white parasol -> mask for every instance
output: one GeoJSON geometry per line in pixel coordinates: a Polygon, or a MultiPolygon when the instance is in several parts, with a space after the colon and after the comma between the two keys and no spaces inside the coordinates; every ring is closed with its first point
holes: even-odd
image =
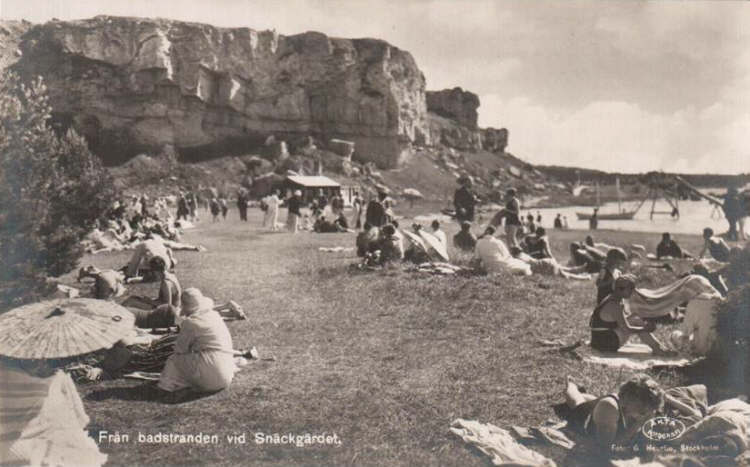
{"type": "Polygon", "coordinates": [[[450,261],[447,250],[447,246],[442,243],[436,236],[423,229],[419,231],[419,234],[424,241],[424,243],[434,250],[444,261],[450,261]]]}
{"type": "Polygon", "coordinates": [[[133,329],[135,316],[123,307],[111,301],[78,298],[76,299],[58,299],[25,305],[0,315],[0,355],[18,359],[60,359],[85,354],[110,347],[133,329]]]}

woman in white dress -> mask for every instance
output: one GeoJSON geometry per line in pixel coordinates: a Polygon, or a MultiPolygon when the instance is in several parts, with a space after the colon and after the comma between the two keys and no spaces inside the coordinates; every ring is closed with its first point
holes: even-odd
{"type": "Polygon", "coordinates": [[[236,370],[232,340],[230,333],[219,313],[214,310],[214,301],[204,296],[197,288],[187,288],[182,295],[182,320],[179,333],[175,342],[174,352],[167,361],[158,384],[159,389],[171,392],[189,388],[202,392],[210,392],[222,390],[230,385],[236,370]]]}

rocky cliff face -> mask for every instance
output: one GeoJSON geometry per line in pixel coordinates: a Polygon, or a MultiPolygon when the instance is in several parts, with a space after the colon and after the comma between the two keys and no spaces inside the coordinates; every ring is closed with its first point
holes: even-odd
{"type": "Polygon", "coordinates": [[[426,98],[430,136],[431,140],[456,149],[475,151],[482,148],[481,136],[477,123],[478,116],[477,109],[480,105],[480,101],[477,95],[458,87],[437,91],[426,91],[426,98]]]}
{"type": "Polygon", "coordinates": [[[509,134],[508,130],[504,128],[498,129],[490,127],[488,128],[484,128],[480,130],[483,149],[493,152],[504,152],[508,144],[509,134]]]}
{"type": "Polygon", "coordinates": [[[40,74],[45,78],[57,118],[78,128],[86,136],[95,152],[112,164],[144,151],[158,151],[165,145],[172,145],[185,157],[218,148],[233,149],[259,144],[272,134],[281,139],[313,135],[325,142],[336,137],[356,142],[355,159],[374,162],[385,168],[396,167],[408,156],[411,143],[429,144],[429,133],[426,123],[425,80],[410,54],[377,39],[337,39],[313,32],[290,36],[244,28],[224,29],[207,25],[156,19],[100,17],[69,22],[54,21],[29,29],[20,45],[22,56],[14,66],[21,74],[40,74]]]}

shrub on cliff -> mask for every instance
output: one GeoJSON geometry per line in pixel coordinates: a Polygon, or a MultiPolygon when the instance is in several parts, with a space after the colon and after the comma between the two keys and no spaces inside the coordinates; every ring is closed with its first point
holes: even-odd
{"type": "Polygon", "coordinates": [[[90,152],[84,139],[71,130],[60,136],[49,126],[51,109],[42,79],[23,84],[15,74],[5,74],[0,79],[0,309],[32,300],[38,295],[47,277],[60,275],[72,270],[83,253],[80,242],[109,207],[115,195],[112,181],[98,159],[90,152]]]}

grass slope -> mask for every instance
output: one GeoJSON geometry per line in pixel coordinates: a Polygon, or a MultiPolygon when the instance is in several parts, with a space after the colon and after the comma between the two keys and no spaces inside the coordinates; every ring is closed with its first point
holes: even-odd
{"type": "MultiPolygon", "coordinates": [[[[559,338],[570,342],[587,337],[587,322],[596,297],[593,283],[542,277],[519,278],[502,275],[470,278],[429,276],[398,271],[366,273],[350,271],[349,265],[357,261],[352,253],[322,253],[318,246],[353,246],[354,234],[274,234],[261,231],[258,211],[251,211],[251,223],[240,223],[233,211],[228,222],[203,223],[185,235],[185,241],[203,244],[209,249],[206,253],[179,252],[176,272],[184,287],[197,287],[220,302],[231,298],[244,305],[249,321],[229,323],[236,348],[257,346],[262,357],[273,356],[275,361],[253,361],[238,374],[228,391],[182,404],[168,405],[145,399],[137,382],[120,380],[80,387],[95,438],[99,429],[130,434],[130,443],[101,443],[112,465],[168,464],[267,465],[305,464],[408,465],[486,465],[485,459],[471,451],[449,433],[448,426],[457,416],[501,425],[535,425],[553,416],[549,405],[560,400],[565,374],[572,374],[594,394],[611,390],[629,375],[586,364],[540,346],[539,339],[559,338]],[[138,444],[137,433],[154,434],[159,432],[225,434],[248,432],[248,445],[235,446],[220,438],[219,445],[138,444]],[[255,445],[253,433],[337,433],[343,445],[306,447],[255,445]]],[[[659,235],[602,231],[597,235],[611,244],[643,243],[653,251],[659,235]]],[[[568,242],[582,239],[586,232],[552,232],[552,245],[559,258],[566,258],[568,242]]],[[[84,262],[115,268],[127,262],[128,252],[85,257],[84,262]]],[[[646,282],[655,285],[669,281],[674,275],[649,273],[646,282]]],[[[688,249],[697,250],[699,238],[676,236],[688,249]]],[[[155,284],[134,286],[135,292],[156,294],[155,284]]]]}

